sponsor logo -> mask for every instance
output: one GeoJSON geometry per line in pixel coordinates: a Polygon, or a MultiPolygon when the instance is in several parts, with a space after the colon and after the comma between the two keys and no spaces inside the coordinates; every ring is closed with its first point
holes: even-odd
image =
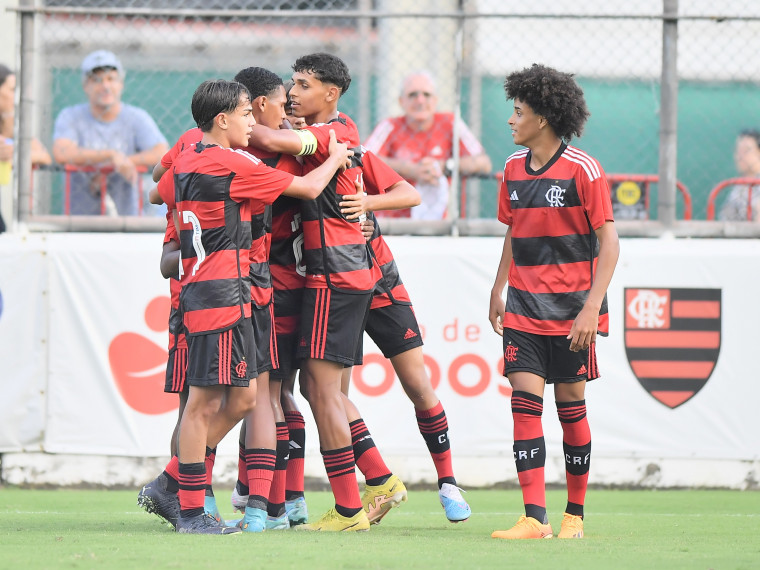
{"type": "Polygon", "coordinates": [[[659,402],[671,408],[676,408],[691,399],[708,381],[716,365],[719,356],[721,341],[721,289],[643,288],[626,288],[624,292],[625,349],[627,358],[634,374],[644,389],[659,402]]]}
{"type": "Polygon", "coordinates": [[[419,336],[416,333],[410,329],[407,329],[407,330],[403,338],[406,340],[419,336]]]}
{"type": "Polygon", "coordinates": [[[580,375],[587,374],[588,372],[586,367],[585,364],[581,366],[577,372],[576,375],[580,375]]]}
{"type": "MultiPolygon", "coordinates": [[[[147,337],[135,332],[123,332],[114,337],[109,346],[108,357],[113,379],[120,394],[129,407],[138,412],[150,415],[162,414],[177,409],[179,402],[176,394],[164,392],[167,361],[168,357],[166,347],[158,345],[147,337]]],[[[170,309],[170,298],[165,296],[159,296],[149,302],[143,315],[148,328],[156,332],[168,331],[168,321],[170,309]]]]}
{"type": "Polygon", "coordinates": [[[513,201],[519,201],[518,194],[517,196],[516,190],[513,190],[511,194],[510,195],[510,200],[513,201]]]}

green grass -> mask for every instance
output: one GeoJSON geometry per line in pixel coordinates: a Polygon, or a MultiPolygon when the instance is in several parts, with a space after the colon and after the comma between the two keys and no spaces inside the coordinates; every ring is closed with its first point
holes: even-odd
{"type": "MultiPolygon", "coordinates": [[[[630,568],[747,569],[760,567],[760,493],[732,491],[644,491],[590,490],[586,501],[586,537],[582,540],[507,541],[490,539],[491,531],[510,527],[521,513],[522,504],[519,490],[473,490],[465,495],[475,512],[467,523],[455,525],[446,522],[434,491],[411,491],[409,501],[394,511],[368,533],[322,534],[284,531],[261,534],[205,537],[178,535],[136,506],[136,491],[44,490],[0,488],[0,568],[27,570],[39,568],[182,568],[307,568],[314,569],[375,568],[456,569],[499,568],[630,568]]],[[[550,521],[558,533],[565,497],[564,491],[547,492],[550,521]]],[[[312,515],[319,515],[332,504],[330,493],[310,492],[306,495],[312,515]]],[[[231,516],[228,490],[218,489],[217,495],[223,514],[231,516]]]]}

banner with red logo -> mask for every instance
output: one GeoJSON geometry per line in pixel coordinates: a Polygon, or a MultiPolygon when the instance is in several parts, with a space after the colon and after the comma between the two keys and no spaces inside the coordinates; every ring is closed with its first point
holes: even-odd
{"type": "MultiPolygon", "coordinates": [[[[0,401],[0,451],[16,451],[138,457],[166,457],[177,411],[177,397],[163,393],[168,337],[169,288],[159,272],[161,234],[52,234],[26,237],[0,235],[0,371],[4,397],[0,401]]],[[[631,472],[603,471],[604,460],[675,458],[752,461],[757,458],[756,444],[746,434],[760,432],[760,420],[754,410],[760,394],[754,358],[760,309],[754,286],[760,281],[760,240],[626,240],[621,240],[621,257],[609,290],[610,337],[598,339],[597,356],[601,378],[588,384],[586,395],[598,476],[609,482],[630,481],[631,472]]],[[[392,237],[387,237],[420,323],[427,371],[447,414],[457,477],[470,484],[486,484],[513,478],[510,386],[501,373],[504,351],[487,318],[491,287],[504,243],[500,238],[392,237]]],[[[435,480],[435,471],[416,423],[414,409],[388,362],[366,337],[364,364],[353,372],[351,394],[384,456],[402,469],[414,469],[413,480],[435,480]]],[[[549,386],[545,392],[543,421],[547,450],[547,477],[562,477],[562,434],[549,386]]],[[[307,403],[300,401],[307,424],[308,475],[323,476],[315,427],[307,403]]],[[[231,434],[219,448],[218,457],[237,457],[237,434],[231,434]]]]}

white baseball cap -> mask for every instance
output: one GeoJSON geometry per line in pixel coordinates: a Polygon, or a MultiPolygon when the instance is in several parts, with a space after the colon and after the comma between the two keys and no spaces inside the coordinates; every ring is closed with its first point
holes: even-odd
{"type": "Polygon", "coordinates": [[[104,68],[112,68],[119,72],[120,76],[124,78],[124,70],[120,61],[114,53],[106,50],[98,50],[87,55],[82,62],[81,66],[81,70],[83,81],[97,69],[104,68]]]}

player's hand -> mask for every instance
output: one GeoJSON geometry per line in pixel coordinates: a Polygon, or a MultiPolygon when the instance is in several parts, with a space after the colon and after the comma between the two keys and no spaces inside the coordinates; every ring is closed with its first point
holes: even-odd
{"type": "Polygon", "coordinates": [[[363,222],[366,218],[367,207],[369,198],[363,190],[363,178],[360,173],[354,181],[354,183],[357,193],[352,195],[344,195],[339,205],[341,208],[341,212],[347,220],[359,219],[363,222]]]}
{"type": "Polygon", "coordinates": [[[489,312],[489,321],[491,322],[493,329],[498,335],[503,336],[503,321],[505,305],[501,292],[494,291],[492,290],[491,294],[489,312]]]}
{"type": "Polygon", "coordinates": [[[371,239],[374,232],[375,224],[372,219],[365,219],[360,222],[360,227],[364,237],[367,242],[371,239]]]}
{"type": "Polygon", "coordinates": [[[598,312],[592,308],[584,306],[573,322],[570,332],[567,337],[571,342],[569,347],[571,351],[576,352],[583,350],[587,350],[591,344],[596,342],[596,338],[598,325],[598,312]]]}
{"type": "Polygon", "coordinates": [[[341,158],[343,163],[340,169],[342,171],[351,167],[351,158],[354,154],[352,150],[349,150],[347,144],[339,142],[337,140],[334,130],[330,129],[329,132],[330,141],[329,139],[328,151],[330,156],[337,156],[341,158]]]}
{"type": "Polygon", "coordinates": [[[149,203],[156,205],[160,205],[165,204],[159,193],[157,187],[153,187],[149,192],[149,203]]]}

